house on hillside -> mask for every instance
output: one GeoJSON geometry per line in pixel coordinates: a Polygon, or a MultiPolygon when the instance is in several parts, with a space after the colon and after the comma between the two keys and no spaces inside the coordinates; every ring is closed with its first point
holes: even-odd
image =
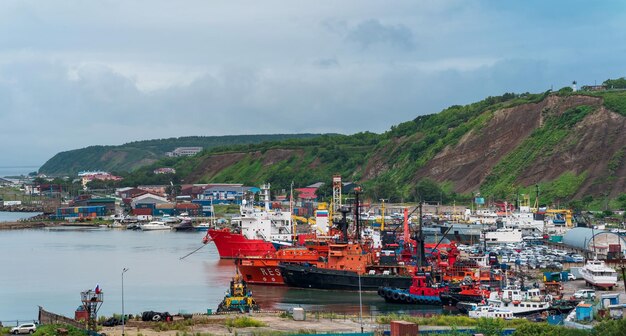
{"type": "Polygon", "coordinates": [[[204,149],[201,147],[179,147],[170,152],[166,152],[166,157],[170,157],[193,156],[201,152],[204,149]]]}

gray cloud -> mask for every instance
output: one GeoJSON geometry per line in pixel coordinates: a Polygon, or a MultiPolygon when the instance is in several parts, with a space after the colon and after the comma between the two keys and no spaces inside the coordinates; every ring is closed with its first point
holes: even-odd
{"type": "MultiPolygon", "coordinates": [[[[169,1],[134,2],[110,0],[105,4],[79,1],[34,1],[0,2],[0,28],[9,34],[0,35],[0,144],[1,165],[41,164],[59,151],[99,144],[120,144],[128,141],[175,136],[289,132],[383,132],[394,124],[415,118],[419,114],[434,113],[452,104],[463,104],[506,92],[536,92],[568,85],[573,79],[582,84],[626,75],[622,59],[626,12],[607,7],[593,10],[595,20],[579,21],[580,15],[560,16],[557,22],[549,14],[555,8],[536,7],[546,15],[522,15],[516,5],[450,0],[433,2],[398,1],[393,7],[383,2],[348,0],[337,3],[302,2],[297,6],[269,0],[259,7],[238,1],[212,2],[190,0],[184,7],[169,1]]],[[[586,6],[578,6],[573,12],[587,11],[586,6]]]]}
{"type": "Polygon", "coordinates": [[[345,39],[350,42],[355,43],[364,49],[374,46],[380,46],[391,47],[403,50],[413,50],[415,47],[414,37],[412,32],[407,26],[400,24],[395,25],[383,24],[378,19],[370,19],[360,23],[353,28],[349,29],[345,39]]]}

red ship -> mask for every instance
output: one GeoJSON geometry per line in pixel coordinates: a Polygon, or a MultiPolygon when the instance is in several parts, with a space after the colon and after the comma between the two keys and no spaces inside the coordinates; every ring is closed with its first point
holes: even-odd
{"type": "Polygon", "coordinates": [[[264,203],[264,208],[255,207],[253,199],[243,199],[241,202],[239,224],[239,228],[240,232],[234,232],[228,229],[219,230],[215,229],[208,230],[206,235],[203,240],[205,244],[212,240],[216,245],[220,258],[230,259],[235,258],[239,255],[248,256],[261,256],[276,251],[275,245],[288,246],[292,246],[293,240],[291,212],[287,211],[282,211],[279,209],[270,210],[270,185],[266,184],[261,187],[264,203]]]}
{"type": "Polygon", "coordinates": [[[205,237],[204,242],[208,244],[208,236],[214,242],[221,258],[226,259],[232,259],[238,256],[263,256],[276,251],[275,247],[271,242],[260,239],[250,239],[239,233],[232,232],[228,229],[212,229],[207,231],[207,237],[205,237]]]}
{"type": "Polygon", "coordinates": [[[306,247],[288,248],[284,248],[274,252],[267,253],[261,256],[251,256],[247,255],[236,260],[236,264],[245,281],[251,284],[278,285],[285,285],[282,275],[278,266],[282,262],[301,262],[316,265],[328,254],[328,243],[323,241],[313,242],[306,241],[306,247]]]}

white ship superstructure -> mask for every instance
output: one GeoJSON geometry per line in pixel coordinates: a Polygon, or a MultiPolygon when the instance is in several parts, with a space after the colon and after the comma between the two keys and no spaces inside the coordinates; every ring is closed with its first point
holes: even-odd
{"type": "Polygon", "coordinates": [[[593,259],[595,260],[588,260],[586,264],[581,268],[580,272],[587,284],[597,287],[612,289],[616,286],[618,280],[617,273],[613,268],[606,266],[604,261],[593,259]]]}

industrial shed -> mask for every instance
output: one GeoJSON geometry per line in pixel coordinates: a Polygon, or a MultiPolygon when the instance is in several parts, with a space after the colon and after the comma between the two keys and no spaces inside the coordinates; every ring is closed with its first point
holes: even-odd
{"type": "Polygon", "coordinates": [[[565,233],[562,240],[563,244],[580,249],[593,252],[597,253],[599,258],[605,258],[619,252],[626,250],[626,239],[618,234],[604,230],[596,230],[589,228],[576,227],[565,233]]]}

